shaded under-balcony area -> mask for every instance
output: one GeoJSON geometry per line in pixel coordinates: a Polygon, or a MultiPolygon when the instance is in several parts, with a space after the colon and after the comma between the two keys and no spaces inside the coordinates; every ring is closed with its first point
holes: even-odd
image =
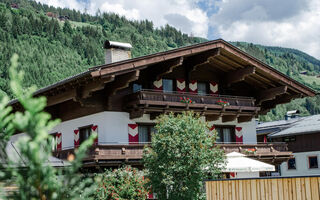
{"type": "Polygon", "coordinates": [[[174,112],[178,113],[190,110],[197,112],[204,116],[210,121],[217,120],[221,117],[223,123],[225,122],[237,120],[239,123],[249,121],[255,116],[261,108],[255,105],[255,99],[251,97],[230,96],[224,95],[201,95],[193,93],[183,92],[167,92],[143,89],[127,96],[126,99],[125,109],[130,113],[130,118],[134,118],[141,117],[144,113],[150,114],[150,118],[153,119],[160,114],[170,112],[174,112]]]}
{"type": "MultiPolygon", "coordinates": [[[[88,154],[84,161],[84,167],[105,166],[118,166],[124,163],[129,164],[135,166],[142,166],[143,149],[148,143],[143,144],[101,144],[94,146],[88,150],[88,154]]],[[[220,147],[225,153],[236,152],[245,154],[250,157],[266,162],[273,164],[279,164],[282,162],[287,160],[292,157],[292,152],[288,151],[286,143],[269,143],[247,144],[225,143],[218,143],[214,145],[220,147]]],[[[74,149],[64,149],[66,150],[57,151],[52,154],[57,157],[61,159],[68,159],[68,156],[74,154],[74,149]]]]}

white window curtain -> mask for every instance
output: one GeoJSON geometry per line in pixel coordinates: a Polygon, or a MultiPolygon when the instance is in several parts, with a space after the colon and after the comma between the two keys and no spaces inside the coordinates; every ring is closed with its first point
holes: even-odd
{"type": "Polygon", "coordinates": [[[206,95],[207,91],[206,83],[197,82],[199,83],[197,85],[198,89],[197,87],[198,91],[198,94],[201,95],[206,95]]]}
{"type": "Polygon", "coordinates": [[[148,142],[148,127],[146,126],[138,126],[139,142],[139,143],[143,143],[148,142]]]}
{"type": "Polygon", "coordinates": [[[224,140],[222,140],[226,143],[228,143],[232,142],[231,134],[231,130],[228,128],[224,128],[223,130],[223,134],[224,140]]]}

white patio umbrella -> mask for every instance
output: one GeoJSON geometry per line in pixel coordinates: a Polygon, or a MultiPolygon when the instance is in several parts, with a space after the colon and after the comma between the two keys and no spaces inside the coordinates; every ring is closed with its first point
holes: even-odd
{"type": "Polygon", "coordinates": [[[231,152],[233,153],[226,154],[227,159],[226,160],[226,166],[223,172],[251,172],[270,171],[275,171],[275,167],[274,166],[263,162],[248,158],[243,154],[235,152],[231,152]]]}

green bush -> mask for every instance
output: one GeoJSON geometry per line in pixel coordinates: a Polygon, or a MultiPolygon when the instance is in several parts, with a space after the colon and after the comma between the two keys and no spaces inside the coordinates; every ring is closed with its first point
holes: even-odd
{"type": "Polygon", "coordinates": [[[157,119],[157,123],[156,128],[157,132],[152,137],[152,142],[151,147],[145,148],[144,155],[144,161],[147,173],[146,175],[150,180],[153,190],[160,199],[187,200],[202,199],[204,194],[202,181],[209,178],[217,178],[221,173],[221,167],[224,161],[223,151],[213,146],[216,138],[216,133],[210,132],[207,123],[198,116],[191,112],[175,115],[174,114],[164,115],[157,119]]]}
{"type": "Polygon", "coordinates": [[[147,197],[148,191],[146,187],[147,180],[144,179],[143,172],[129,166],[126,166],[112,171],[108,170],[104,173],[100,175],[97,175],[99,183],[97,191],[95,194],[95,199],[106,200],[145,200],[147,197]]]}

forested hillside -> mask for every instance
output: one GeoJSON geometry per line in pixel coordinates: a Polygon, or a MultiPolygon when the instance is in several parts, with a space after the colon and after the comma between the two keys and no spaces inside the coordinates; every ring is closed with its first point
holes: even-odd
{"type": "Polygon", "coordinates": [[[123,17],[113,14],[104,13],[93,16],[86,14],[82,14],[78,11],[51,7],[33,1],[21,0],[16,1],[6,0],[0,0],[0,61],[1,65],[0,74],[0,86],[1,90],[10,94],[7,83],[10,59],[13,53],[17,53],[20,57],[21,68],[26,72],[26,87],[34,83],[39,87],[43,87],[52,83],[85,70],[91,66],[100,65],[104,63],[104,56],[103,43],[106,39],[131,43],[134,47],[132,53],[134,57],[144,55],[204,41],[204,39],[199,38],[189,37],[172,27],[166,26],[159,29],[154,29],[152,21],[130,21],[123,17]],[[59,19],[59,16],[63,16],[62,20],[59,19]]]}
{"type": "MultiPolygon", "coordinates": [[[[131,21],[112,13],[98,13],[94,16],[74,10],[50,7],[33,1],[23,0],[0,0],[0,95],[5,92],[12,97],[8,85],[8,70],[11,56],[16,52],[20,57],[20,68],[26,72],[25,81],[26,87],[35,84],[40,88],[85,70],[90,67],[104,63],[103,43],[106,39],[131,43],[133,47],[133,57],[149,54],[205,41],[206,39],[189,36],[168,25],[160,28],[154,28],[152,21],[131,21]]],[[[320,78],[315,77],[320,73],[320,61],[298,50],[276,47],[268,47],[240,42],[232,43],[257,58],[299,81],[315,89],[320,89],[320,78]],[[305,75],[300,75],[304,71],[305,75]]],[[[316,102],[320,97],[295,100],[288,104],[279,106],[260,119],[267,120],[282,119],[286,111],[292,109],[300,109],[304,115],[320,113],[320,106],[316,102]]]]}

